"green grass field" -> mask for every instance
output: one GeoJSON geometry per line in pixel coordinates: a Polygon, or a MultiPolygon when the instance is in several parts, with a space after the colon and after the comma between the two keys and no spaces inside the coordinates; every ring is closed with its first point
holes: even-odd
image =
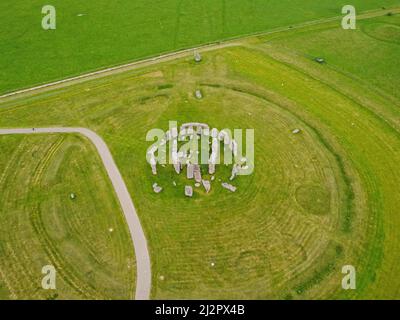
{"type": "MultiPolygon", "coordinates": [[[[152,299],[371,299],[400,299],[400,268],[398,262],[400,220],[398,214],[400,175],[400,114],[398,46],[400,19],[395,15],[362,20],[356,31],[343,31],[337,21],[239,41],[237,46],[204,53],[201,64],[194,63],[191,55],[180,59],[21,97],[4,100],[0,105],[0,128],[63,126],[80,126],[89,128],[100,134],[109,146],[135,203],[149,242],[153,274],[152,299]],[[255,174],[233,181],[239,190],[231,195],[218,184],[229,178],[229,170],[223,166],[217,168],[217,179],[209,195],[196,188],[194,198],[184,198],[183,187],[189,182],[182,176],[176,176],[171,168],[162,168],[155,178],[144,158],[150,143],[145,141],[147,130],[154,128],[168,129],[168,120],[205,122],[216,128],[255,128],[255,174]],[[349,263],[357,268],[357,290],[343,291],[341,267],[349,263]],[[151,189],[155,181],[165,190],[157,196],[151,189]],[[199,88],[205,93],[202,100],[195,99],[194,91],[199,88]],[[318,64],[312,60],[316,57],[325,57],[327,64],[318,64]],[[296,127],[302,130],[298,136],[291,133],[296,127]]],[[[23,295],[32,282],[21,270],[33,273],[53,255],[41,241],[56,241],[50,249],[57,250],[68,280],[71,273],[86,294],[78,295],[67,281],[60,293],[60,298],[70,297],[71,292],[79,297],[130,298],[134,284],[132,272],[126,265],[134,266],[130,241],[110,185],[91,145],[77,136],[63,137],[53,135],[48,137],[4,137],[0,139],[0,176],[0,200],[1,236],[0,250],[8,259],[0,261],[0,272],[19,281],[0,282],[1,298],[46,297],[40,290],[23,295]],[[42,208],[42,228],[48,235],[35,234],[38,212],[31,209],[42,208]],[[20,242],[32,238],[38,249],[21,252],[14,248],[24,247],[20,242]],[[79,196],[75,203],[68,198],[72,186],[79,196]],[[28,219],[15,224],[14,210],[28,219]],[[112,277],[116,294],[104,289],[112,277]],[[65,141],[59,146],[71,152],[53,151],[58,141],[65,141]],[[77,262],[84,262],[85,268],[76,270],[77,262]],[[108,233],[109,225],[115,225],[115,234],[108,233]],[[69,232],[65,240],[57,231],[69,232]],[[87,248],[88,237],[95,248],[87,248]],[[93,279],[84,277],[85,272],[93,274],[93,279]],[[24,189],[13,174],[23,180],[24,189]],[[91,225],[91,231],[86,233],[85,225],[91,225]],[[13,261],[16,267],[11,268],[7,261],[13,261]],[[13,243],[4,249],[4,243],[13,243]]]]}
{"type": "MultiPolygon", "coordinates": [[[[27,1],[17,0],[10,3],[4,2],[0,4],[1,17],[0,22],[0,93],[7,92],[75,75],[105,67],[128,62],[145,57],[211,42],[318,19],[341,15],[341,8],[348,2],[341,0],[319,2],[315,1],[291,0],[270,1],[254,0],[249,1],[225,0],[185,1],[181,0],[157,1],[142,0],[128,1],[113,1],[99,0],[95,2],[84,2],[76,0],[63,1],[55,0],[50,3],[57,9],[57,30],[46,31],[41,28],[41,10],[44,2],[36,0],[27,1]]],[[[396,0],[355,0],[351,2],[361,12],[386,6],[393,6],[397,4],[396,0]]]]}
{"type": "Polygon", "coordinates": [[[45,135],[28,137],[0,136],[0,192],[1,196],[0,215],[0,299],[107,299],[112,298],[129,299],[133,297],[135,282],[135,263],[131,241],[116,199],[96,151],[89,142],[78,136],[45,135]],[[53,265],[57,271],[56,283],[57,292],[42,290],[41,281],[44,276],[41,272],[44,265],[53,265]],[[70,199],[70,193],[76,193],[76,199],[70,199]]]}

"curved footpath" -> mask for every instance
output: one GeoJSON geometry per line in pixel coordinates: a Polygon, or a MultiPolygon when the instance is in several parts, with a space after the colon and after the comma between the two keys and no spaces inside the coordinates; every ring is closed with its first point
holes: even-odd
{"type": "Polygon", "coordinates": [[[135,251],[137,272],[136,283],[136,291],[135,298],[138,300],[146,300],[150,298],[151,284],[151,271],[150,258],[146,239],[132,200],[125,183],[107,146],[101,137],[91,130],[83,128],[54,127],[56,128],[0,129],[0,135],[25,134],[71,133],[78,133],[83,135],[89,139],[95,146],[100,156],[117,195],[128,225],[135,251]]]}
{"type": "MultiPolygon", "coordinates": [[[[246,35],[226,39],[196,47],[189,48],[162,54],[152,57],[143,59],[129,63],[106,68],[72,77],[63,79],[49,83],[45,83],[40,85],[11,92],[0,95],[0,99],[2,99],[38,91],[71,84],[78,82],[109,75],[139,68],[184,57],[188,54],[196,51],[203,52],[219,49],[227,47],[240,45],[242,40],[252,38],[259,36],[264,36],[285,31],[290,31],[294,29],[298,29],[309,26],[317,25],[342,19],[344,16],[334,16],[291,25],[291,26],[278,27],[268,31],[264,31],[246,35]]],[[[357,16],[358,20],[381,16],[390,13],[400,13],[400,8],[396,6],[382,10],[381,9],[366,11],[357,16]]]]}

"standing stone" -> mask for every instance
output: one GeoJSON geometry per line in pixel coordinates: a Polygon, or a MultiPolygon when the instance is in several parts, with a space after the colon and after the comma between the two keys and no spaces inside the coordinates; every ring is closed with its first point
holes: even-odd
{"type": "Polygon", "coordinates": [[[231,142],[230,138],[228,134],[227,133],[224,137],[224,144],[228,146],[232,143],[231,142]]]}
{"type": "Polygon", "coordinates": [[[194,168],[193,164],[189,163],[187,165],[187,179],[193,179],[194,175],[194,168]]]}
{"type": "Polygon", "coordinates": [[[232,173],[230,178],[231,182],[236,176],[239,173],[240,169],[240,165],[236,164],[234,166],[233,164],[232,173]]]}
{"type": "Polygon", "coordinates": [[[202,61],[202,57],[201,57],[200,53],[196,52],[194,54],[194,58],[195,62],[199,63],[200,62],[202,61]]]}
{"type": "Polygon", "coordinates": [[[153,191],[158,194],[159,193],[163,190],[162,187],[158,186],[158,185],[159,184],[155,183],[153,185],[153,191]]]}
{"type": "Polygon", "coordinates": [[[177,174],[180,174],[181,166],[180,162],[178,161],[174,164],[174,168],[177,174]]]}
{"type": "Polygon", "coordinates": [[[149,153],[150,155],[149,163],[150,163],[153,175],[156,175],[157,173],[157,166],[156,168],[157,163],[156,159],[153,153],[149,153]]]}
{"type": "Polygon", "coordinates": [[[231,143],[231,149],[233,153],[234,156],[236,157],[238,153],[238,145],[236,141],[234,140],[232,140],[231,143]]]}
{"type": "Polygon", "coordinates": [[[234,186],[230,184],[226,183],[222,183],[222,187],[232,192],[235,192],[237,188],[234,186]]]}
{"type": "Polygon", "coordinates": [[[195,93],[195,97],[200,100],[201,99],[203,98],[202,92],[200,90],[196,90],[195,93]]]}
{"type": "Polygon", "coordinates": [[[171,134],[172,138],[176,139],[178,136],[178,131],[176,127],[173,127],[171,130],[171,134]]]}
{"type": "Polygon", "coordinates": [[[190,197],[194,196],[193,195],[193,188],[190,186],[185,186],[185,196],[190,197]]]}
{"type": "Polygon", "coordinates": [[[202,183],[207,193],[209,193],[209,192],[211,188],[211,182],[207,180],[202,180],[202,183]]]}
{"type": "Polygon", "coordinates": [[[181,128],[181,130],[179,134],[180,138],[180,141],[184,141],[185,138],[187,134],[187,132],[186,128],[181,128]]]}
{"type": "Polygon", "coordinates": [[[195,166],[194,164],[194,173],[195,181],[198,183],[200,183],[202,180],[200,167],[197,163],[195,166]]]}
{"type": "Polygon", "coordinates": [[[218,136],[218,130],[215,128],[214,127],[211,131],[211,134],[212,138],[217,138],[218,136]]]}
{"type": "Polygon", "coordinates": [[[212,152],[212,154],[215,154],[215,158],[216,158],[219,151],[219,142],[217,138],[213,138],[212,143],[212,148],[211,146],[212,152]]]}
{"type": "Polygon", "coordinates": [[[217,138],[213,138],[211,150],[212,150],[212,152],[210,156],[209,163],[211,167],[209,167],[209,171],[211,170],[210,174],[213,174],[215,171],[215,165],[217,161],[219,150],[219,143],[217,138]]]}

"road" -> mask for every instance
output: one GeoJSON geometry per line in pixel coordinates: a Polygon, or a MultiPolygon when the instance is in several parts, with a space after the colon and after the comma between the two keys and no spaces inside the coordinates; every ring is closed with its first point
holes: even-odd
{"type": "Polygon", "coordinates": [[[0,135],[27,134],[38,134],[61,133],[61,134],[76,133],[80,134],[88,138],[95,146],[99,154],[114,188],[126,219],[135,250],[137,274],[136,281],[136,287],[135,300],[147,300],[150,298],[151,286],[151,269],[150,258],[146,238],[132,200],[125,183],[119,171],[108,147],[101,137],[89,129],[82,128],[56,127],[54,128],[16,129],[0,129],[0,135]]]}

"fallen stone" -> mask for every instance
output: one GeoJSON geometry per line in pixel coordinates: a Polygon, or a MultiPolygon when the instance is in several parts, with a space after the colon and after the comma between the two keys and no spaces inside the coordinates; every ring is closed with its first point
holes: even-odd
{"type": "Polygon", "coordinates": [[[296,129],[292,131],[293,134],[297,134],[301,132],[301,130],[300,129],[296,129]]]}
{"type": "Polygon", "coordinates": [[[222,187],[232,192],[235,192],[237,188],[234,186],[228,183],[222,183],[222,187]]]}

